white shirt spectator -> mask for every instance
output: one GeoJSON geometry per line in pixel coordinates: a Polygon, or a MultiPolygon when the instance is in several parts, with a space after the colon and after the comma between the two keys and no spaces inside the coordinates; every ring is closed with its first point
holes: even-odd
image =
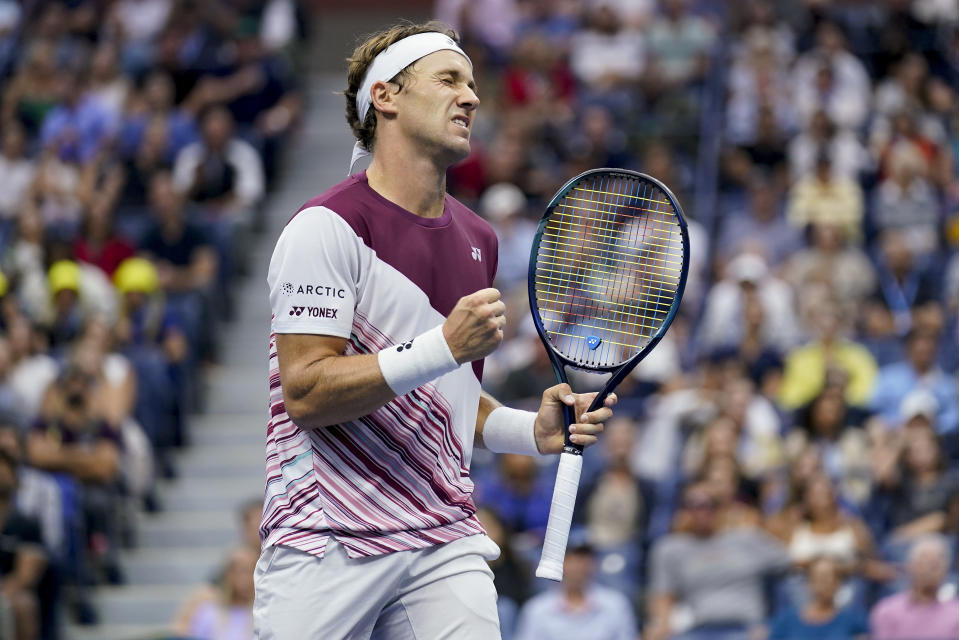
{"type": "MultiPolygon", "coordinates": [[[[847,130],[838,130],[834,136],[825,143],[827,152],[832,161],[832,176],[838,178],[857,180],[862,172],[870,170],[873,166],[872,157],[855,134],[847,130]]],[[[803,132],[791,140],[788,147],[788,154],[791,176],[796,181],[814,172],[817,155],[820,149],[820,143],[807,132],[803,132]]]]}
{"type": "Polygon", "coordinates": [[[572,69],[578,80],[588,85],[593,85],[605,76],[612,76],[624,80],[637,80],[645,68],[645,53],[643,36],[637,31],[624,29],[612,34],[607,34],[592,30],[577,33],[572,37],[570,59],[572,69]]]}
{"type": "Polygon", "coordinates": [[[0,192],[0,219],[11,219],[16,217],[35,175],[35,165],[29,158],[9,158],[0,154],[0,184],[4,185],[0,192]]]}

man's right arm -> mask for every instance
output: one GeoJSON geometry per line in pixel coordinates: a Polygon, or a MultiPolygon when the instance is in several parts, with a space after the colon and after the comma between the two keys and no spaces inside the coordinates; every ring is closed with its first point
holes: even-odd
{"type": "MultiPolygon", "coordinates": [[[[307,334],[276,334],[276,346],[286,411],[293,421],[302,428],[320,428],[356,419],[369,414],[392,400],[398,393],[389,385],[380,364],[379,354],[343,355],[347,340],[339,337],[307,334]]],[[[442,334],[455,361],[460,364],[483,358],[494,350],[502,342],[505,306],[497,289],[483,289],[460,299],[443,325],[442,334]]]]}

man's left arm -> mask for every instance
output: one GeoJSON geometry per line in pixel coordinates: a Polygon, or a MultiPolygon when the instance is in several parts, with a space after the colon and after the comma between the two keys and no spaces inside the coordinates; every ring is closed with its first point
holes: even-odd
{"type": "Polygon", "coordinates": [[[575,407],[574,414],[577,420],[570,428],[572,443],[586,446],[596,444],[598,435],[604,430],[604,422],[612,416],[612,407],[618,402],[615,393],[609,395],[601,408],[591,412],[586,412],[597,393],[574,394],[568,384],[562,383],[544,390],[540,407],[536,413],[512,409],[504,406],[485,391],[481,391],[475,429],[474,446],[483,446],[497,453],[518,453],[526,455],[561,453],[564,443],[566,429],[563,406],[575,407]]]}

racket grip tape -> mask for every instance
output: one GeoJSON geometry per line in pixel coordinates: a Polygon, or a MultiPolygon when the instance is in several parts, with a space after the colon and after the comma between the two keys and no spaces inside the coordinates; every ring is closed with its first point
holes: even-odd
{"type": "Polygon", "coordinates": [[[563,452],[561,456],[555,484],[541,559],[535,573],[537,577],[560,581],[563,575],[563,565],[573,514],[583,462],[582,456],[563,452]]]}

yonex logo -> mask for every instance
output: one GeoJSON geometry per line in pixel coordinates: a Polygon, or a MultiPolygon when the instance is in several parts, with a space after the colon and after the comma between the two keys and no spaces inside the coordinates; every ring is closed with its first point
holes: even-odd
{"type": "Polygon", "coordinates": [[[397,352],[401,352],[405,350],[411,349],[413,343],[413,339],[410,340],[402,344],[397,347],[397,352]]]}
{"type": "Polygon", "coordinates": [[[477,261],[482,261],[481,255],[481,251],[479,248],[475,247],[471,247],[472,251],[472,258],[477,261]]]}
{"type": "Polygon", "coordinates": [[[337,319],[338,309],[333,308],[329,308],[294,306],[290,310],[289,315],[298,317],[305,313],[308,317],[337,319]]]}

